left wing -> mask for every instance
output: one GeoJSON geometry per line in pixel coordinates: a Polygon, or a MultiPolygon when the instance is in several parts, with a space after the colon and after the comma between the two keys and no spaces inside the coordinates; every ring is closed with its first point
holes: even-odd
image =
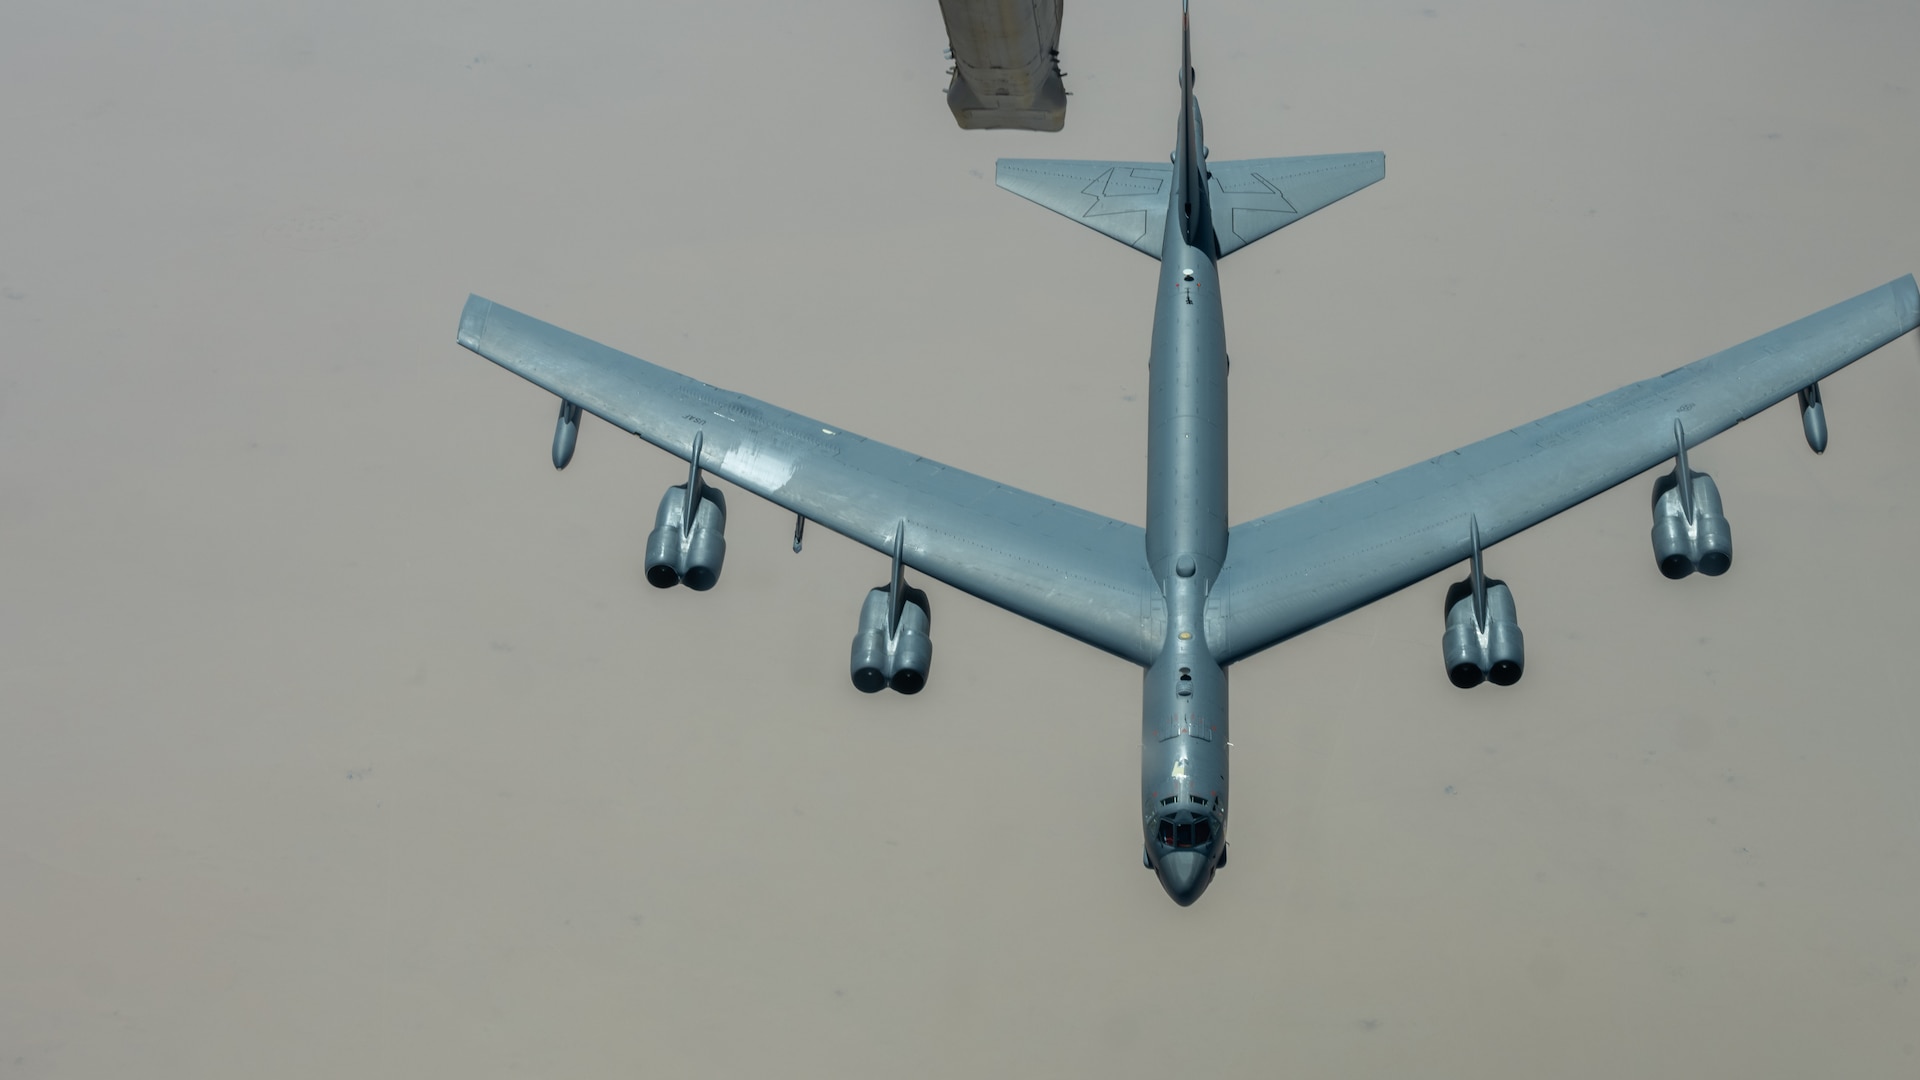
{"type": "Polygon", "coordinates": [[[1721,353],[1408,468],[1231,529],[1225,565],[1208,599],[1207,636],[1216,658],[1228,664],[1457,565],[1470,556],[1470,521],[1476,523],[1483,546],[1513,535],[1676,456],[1676,422],[1691,448],[1920,326],[1920,293],[1911,274],[1721,353]]]}
{"type": "Polygon", "coordinates": [[[648,363],[474,295],[467,302],[458,331],[458,343],[566,400],[686,461],[700,432],[700,468],[880,552],[891,554],[900,531],[904,564],[1006,610],[1144,666],[1156,654],[1165,611],[1147,563],[1142,529],[984,479],[648,363]]]}

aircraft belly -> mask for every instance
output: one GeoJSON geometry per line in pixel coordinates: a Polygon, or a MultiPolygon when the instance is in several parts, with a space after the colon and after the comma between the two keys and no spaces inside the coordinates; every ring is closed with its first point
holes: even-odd
{"type": "Polygon", "coordinates": [[[966,129],[1016,129],[1058,132],[1064,125],[1066,95],[1057,59],[1062,16],[1062,0],[941,0],[954,63],[953,78],[948,91],[949,106],[959,126],[966,129]]]}
{"type": "Polygon", "coordinates": [[[1180,813],[1212,818],[1223,843],[1229,782],[1228,701],[1226,673],[1207,657],[1205,644],[1196,637],[1183,641],[1175,637],[1157,663],[1144,674],[1141,777],[1143,822],[1151,843],[1156,820],[1180,813]]]}
{"type": "Polygon", "coordinates": [[[1175,232],[1169,229],[1154,330],[1154,345],[1150,369],[1147,543],[1149,563],[1160,580],[1176,570],[1173,561],[1190,554],[1197,564],[1186,572],[1208,582],[1217,573],[1225,557],[1227,532],[1227,394],[1224,337],[1213,264],[1196,250],[1171,244],[1175,232]]]}

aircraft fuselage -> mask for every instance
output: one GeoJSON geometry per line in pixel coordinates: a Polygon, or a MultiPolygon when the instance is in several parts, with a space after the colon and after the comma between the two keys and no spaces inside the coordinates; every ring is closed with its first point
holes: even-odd
{"type": "Polygon", "coordinates": [[[1160,655],[1144,674],[1141,781],[1145,858],[1171,897],[1184,906],[1198,899],[1225,858],[1228,784],[1228,692],[1226,672],[1209,651],[1205,631],[1206,598],[1224,562],[1227,548],[1227,358],[1199,110],[1193,98],[1191,66],[1183,54],[1182,102],[1157,293],[1150,359],[1146,546],[1149,564],[1166,600],[1167,628],[1160,655]]]}

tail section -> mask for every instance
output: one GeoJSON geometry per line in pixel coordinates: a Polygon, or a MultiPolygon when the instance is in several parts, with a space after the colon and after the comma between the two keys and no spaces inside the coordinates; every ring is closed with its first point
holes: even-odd
{"type": "Polygon", "coordinates": [[[1173,176],[1172,166],[1167,163],[1002,159],[997,163],[996,182],[1000,187],[1080,223],[1156,259],[1160,256],[1173,176]]]}
{"type": "Polygon", "coordinates": [[[1170,198],[1170,212],[1176,213],[1182,244],[1210,254],[1214,248],[1205,144],[1199,104],[1194,94],[1196,74],[1191,63],[1191,33],[1186,4],[1183,0],[1181,69],[1178,77],[1181,93],[1179,120],[1172,157],[1174,190],[1170,198]]]}
{"type": "MultiPolygon", "coordinates": [[[[1378,152],[1209,163],[1208,199],[1218,257],[1223,257],[1384,178],[1384,155],[1378,152]]],[[[1175,166],[1169,163],[1000,159],[995,180],[999,186],[1158,259],[1175,177],[1175,166]]]]}
{"type": "Polygon", "coordinates": [[[996,174],[997,185],[1157,259],[1161,257],[1169,213],[1177,213],[1181,242],[1220,258],[1384,178],[1384,154],[1371,153],[1250,160],[1209,164],[1191,62],[1191,23],[1183,0],[1179,124],[1169,163],[1000,159],[996,174]]]}
{"type": "Polygon", "coordinates": [[[1367,153],[1245,160],[1212,164],[1210,170],[1211,209],[1218,257],[1224,257],[1384,178],[1384,153],[1367,153]]]}

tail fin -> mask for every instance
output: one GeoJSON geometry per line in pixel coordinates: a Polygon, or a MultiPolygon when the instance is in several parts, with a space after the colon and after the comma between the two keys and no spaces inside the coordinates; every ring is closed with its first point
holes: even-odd
{"type": "Polygon", "coordinates": [[[1183,0],[1181,69],[1178,78],[1181,91],[1179,118],[1173,155],[1175,191],[1169,201],[1180,208],[1178,223],[1184,245],[1207,252],[1216,246],[1212,233],[1213,223],[1209,207],[1211,194],[1206,163],[1207,153],[1199,104],[1194,94],[1195,74],[1191,61],[1191,28],[1186,4],[1183,0]]]}
{"type": "Polygon", "coordinates": [[[1194,84],[1190,20],[1183,0],[1179,120],[1174,151],[1168,163],[1000,159],[995,182],[1001,187],[1081,223],[1157,259],[1161,257],[1168,212],[1178,203],[1183,242],[1220,258],[1377,181],[1384,177],[1384,154],[1373,153],[1251,160],[1209,165],[1194,84]]]}
{"type": "MultiPolygon", "coordinates": [[[[1225,256],[1384,178],[1384,155],[1378,152],[1210,163],[1210,202],[1218,256],[1225,256]]],[[[1159,258],[1174,168],[1169,163],[1000,159],[995,182],[1003,188],[1076,221],[1152,257],[1159,258]]]]}

